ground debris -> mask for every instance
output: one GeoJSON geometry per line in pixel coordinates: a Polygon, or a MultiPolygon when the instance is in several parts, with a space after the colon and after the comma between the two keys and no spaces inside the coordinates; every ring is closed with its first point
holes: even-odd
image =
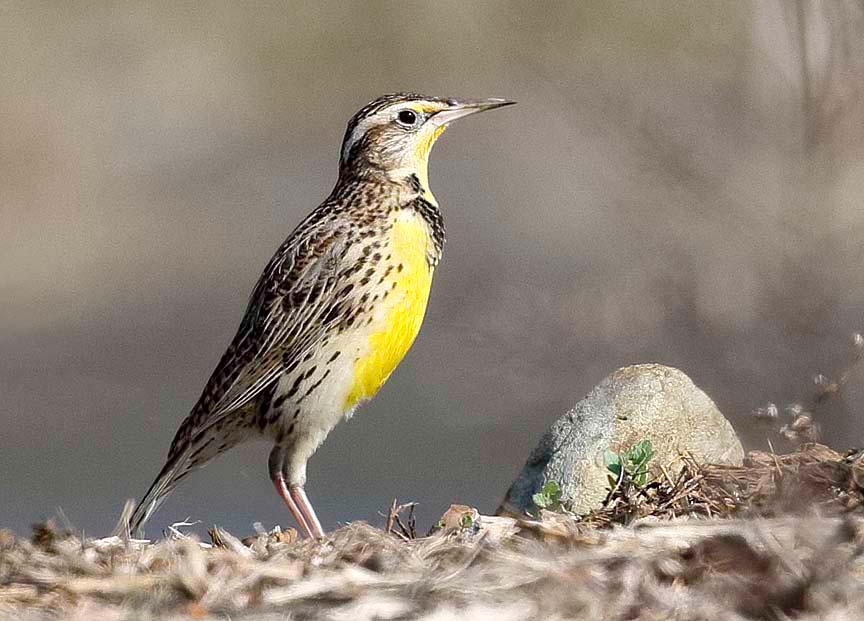
{"type": "Polygon", "coordinates": [[[432,535],[415,538],[395,520],[401,506],[395,503],[388,520],[391,533],[358,522],[336,530],[323,542],[298,541],[293,530],[274,529],[243,540],[217,527],[209,531],[211,542],[202,542],[176,528],[164,539],[154,542],[117,536],[85,540],[50,523],[37,525],[30,540],[0,530],[0,618],[29,619],[58,618],[105,619],[135,618],[330,619],[643,619],[864,619],[862,480],[862,452],[841,454],[821,445],[808,445],[791,454],[752,453],[742,467],[699,465],[686,457],[682,474],[638,485],[618,486],[603,508],[585,516],[545,512],[540,519],[484,516],[468,505],[452,506],[432,535]]]}
{"type": "Polygon", "coordinates": [[[794,453],[781,455],[760,451],[751,451],[741,466],[700,464],[687,455],[679,456],[681,468],[677,475],[669,475],[671,468],[662,468],[662,475],[641,486],[628,481],[612,489],[603,507],[581,516],[573,516],[577,523],[594,528],[615,524],[628,525],[642,520],[673,519],[681,517],[732,518],[746,518],[797,515],[838,515],[853,511],[864,511],[864,451],[850,451],[843,455],[824,445],[812,443],[800,446],[794,453]]]}

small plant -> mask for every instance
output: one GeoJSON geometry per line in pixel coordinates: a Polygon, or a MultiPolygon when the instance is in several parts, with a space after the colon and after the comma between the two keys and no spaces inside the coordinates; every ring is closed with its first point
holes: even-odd
{"type": "Polygon", "coordinates": [[[617,453],[607,449],[604,455],[604,462],[610,473],[609,478],[610,487],[614,488],[623,478],[627,478],[638,486],[643,486],[647,482],[648,470],[648,464],[655,454],[650,439],[645,438],[634,445],[625,453],[617,453]]]}
{"type": "Polygon", "coordinates": [[[549,480],[543,486],[540,491],[532,496],[533,502],[539,509],[553,511],[562,511],[562,506],[561,501],[562,493],[560,484],[554,480],[549,480]]]}
{"type": "Polygon", "coordinates": [[[474,516],[469,513],[465,513],[461,518],[460,525],[463,529],[472,527],[474,524],[474,516]]]}

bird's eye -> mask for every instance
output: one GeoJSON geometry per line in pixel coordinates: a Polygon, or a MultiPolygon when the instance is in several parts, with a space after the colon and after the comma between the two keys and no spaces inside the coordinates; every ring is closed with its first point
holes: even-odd
{"type": "Polygon", "coordinates": [[[399,123],[405,126],[414,126],[417,121],[417,115],[413,110],[405,109],[398,112],[397,119],[399,123]]]}

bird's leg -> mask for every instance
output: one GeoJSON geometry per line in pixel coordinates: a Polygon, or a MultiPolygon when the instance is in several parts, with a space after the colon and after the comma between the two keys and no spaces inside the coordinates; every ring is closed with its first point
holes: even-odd
{"type": "Polygon", "coordinates": [[[320,539],[324,537],[324,532],[312,506],[308,499],[303,486],[290,486],[289,491],[295,503],[302,513],[307,523],[311,528],[312,533],[310,536],[320,539]]]}
{"type": "Polygon", "coordinates": [[[280,496],[286,504],[303,532],[305,537],[310,538],[314,538],[317,536],[310,528],[303,513],[295,502],[287,486],[283,470],[285,448],[277,445],[272,450],[269,458],[268,463],[271,478],[280,496]]]}
{"type": "MultiPolygon", "coordinates": [[[[274,483],[280,495],[288,507],[303,533],[306,538],[318,538],[321,536],[312,529],[306,519],[304,514],[292,498],[283,476],[280,474],[274,479],[274,483]]],[[[318,527],[320,532],[320,524],[318,527]]]]}

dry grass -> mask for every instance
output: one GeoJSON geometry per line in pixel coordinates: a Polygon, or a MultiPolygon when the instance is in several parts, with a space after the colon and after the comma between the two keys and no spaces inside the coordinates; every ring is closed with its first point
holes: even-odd
{"type": "Polygon", "coordinates": [[[687,459],[681,477],[664,477],[641,488],[620,485],[602,510],[581,518],[546,513],[541,521],[477,516],[470,508],[454,509],[447,521],[461,526],[412,540],[409,516],[390,515],[391,533],[358,523],[339,529],[323,542],[297,542],[292,533],[262,533],[244,542],[221,530],[213,530],[210,544],[173,532],[157,543],[115,537],[85,540],[43,524],[27,540],[0,533],[0,617],[20,619],[55,618],[102,619],[141,618],[382,619],[736,619],[864,619],[864,579],[861,459],[857,454],[842,455],[813,444],[790,456],[757,455],[743,468],[700,466],[687,459]]]}
{"type": "Polygon", "coordinates": [[[662,468],[662,475],[643,487],[628,486],[625,480],[613,488],[603,508],[576,520],[596,527],[617,524],[625,525],[641,518],[670,519],[683,516],[697,516],[711,518],[772,517],[815,513],[832,515],[857,510],[864,502],[864,461],[858,451],[841,454],[821,444],[805,444],[794,453],[783,455],[751,450],[744,466],[714,465],[700,465],[687,455],[681,457],[680,472],[674,476],[669,474],[671,468],[662,468]]]}

